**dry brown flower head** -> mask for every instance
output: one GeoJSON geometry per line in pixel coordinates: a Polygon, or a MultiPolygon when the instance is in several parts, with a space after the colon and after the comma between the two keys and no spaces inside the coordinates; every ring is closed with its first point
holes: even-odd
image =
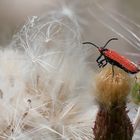
{"type": "Polygon", "coordinates": [[[106,66],[106,67],[102,69],[102,70],[96,77],[96,98],[99,103],[107,105],[111,105],[112,103],[125,101],[126,97],[130,91],[131,87],[131,79],[129,75],[126,72],[119,68],[114,66],[114,74],[113,76],[112,66],[106,66]]]}

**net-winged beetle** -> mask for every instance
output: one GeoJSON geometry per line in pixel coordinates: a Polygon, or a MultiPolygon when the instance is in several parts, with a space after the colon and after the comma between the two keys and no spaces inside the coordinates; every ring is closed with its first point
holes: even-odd
{"type": "Polygon", "coordinates": [[[140,71],[140,70],[137,65],[133,63],[133,62],[121,55],[115,51],[105,48],[110,41],[115,40],[119,40],[116,38],[112,38],[108,40],[106,44],[102,47],[99,47],[93,43],[89,42],[83,42],[83,44],[90,44],[96,47],[100,53],[100,56],[96,59],[96,63],[97,62],[99,67],[103,67],[107,65],[107,63],[110,63],[113,67],[113,65],[117,66],[122,69],[126,72],[129,73],[134,74],[140,71]],[[102,58],[103,56],[103,60],[102,58]]]}

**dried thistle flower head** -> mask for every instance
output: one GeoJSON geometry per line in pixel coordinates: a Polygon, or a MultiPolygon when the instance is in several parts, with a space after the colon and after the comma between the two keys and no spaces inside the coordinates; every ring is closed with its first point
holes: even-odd
{"type": "Polygon", "coordinates": [[[118,67],[114,67],[114,76],[113,74],[112,67],[110,66],[103,68],[101,72],[97,75],[96,80],[96,98],[99,103],[107,105],[112,105],[112,103],[119,102],[123,102],[126,98],[126,97],[130,91],[131,85],[131,80],[128,74],[119,68],[118,67]]]}

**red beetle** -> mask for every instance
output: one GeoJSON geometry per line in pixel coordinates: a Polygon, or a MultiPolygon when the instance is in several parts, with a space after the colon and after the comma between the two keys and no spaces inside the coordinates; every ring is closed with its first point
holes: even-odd
{"type": "Polygon", "coordinates": [[[134,74],[140,71],[140,70],[137,65],[132,62],[128,59],[123,56],[122,56],[116,52],[112,50],[105,48],[110,41],[115,40],[119,40],[116,38],[111,38],[111,39],[107,41],[107,42],[103,47],[99,47],[96,45],[90,42],[85,42],[82,44],[90,44],[94,46],[99,50],[100,54],[100,56],[96,59],[96,63],[97,62],[99,67],[103,67],[107,65],[107,63],[110,63],[112,66],[115,65],[122,69],[128,73],[134,74]],[[101,59],[103,55],[103,57],[105,58],[101,59]]]}

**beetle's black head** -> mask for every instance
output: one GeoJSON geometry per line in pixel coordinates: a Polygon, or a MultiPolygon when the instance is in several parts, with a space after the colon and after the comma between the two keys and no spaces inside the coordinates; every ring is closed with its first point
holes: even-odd
{"type": "Polygon", "coordinates": [[[101,52],[105,50],[105,48],[101,47],[97,49],[101,52]]]}
{"type": "Polygon", "coordinates": [[[109,49],[103,47],[99,47],[98,49],[100,53],[102,53],[107,50],[109,49]]]}
{"type": "Polygon", "coordinates": [[[106,48],[100,47],[97,49],[101,52],[106,48]]]}

